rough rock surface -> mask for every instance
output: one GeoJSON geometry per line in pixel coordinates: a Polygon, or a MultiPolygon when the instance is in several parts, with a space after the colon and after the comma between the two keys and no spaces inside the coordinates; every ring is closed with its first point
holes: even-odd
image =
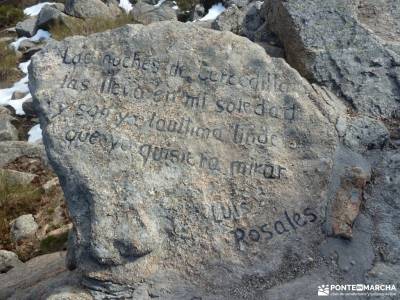
{"type": "Polygon", "coordinates": [[[38,17],[29,17],[31,18],[27,18],[27,19],[17,23],[15,27],[17,33],[20,37],[24,36],[27,37],[31,37],[35,34],[36,30],[36,26],[35,26],[37,18],[38,17]]]}
{"type": "Polygon", "coordinates": [[[10,162],[14,161],[17,158],[23,156],[37,157],[41,157],[45,155],[44,151],[43,144],[39,143],[30,143],[23,141],[8,141],[4,142],[0,142],[0,167],[2,167],[10,162]]]}
{"type": "Polygon", "coordinates": [[[99,0],[67,0],[65,4],[65,12],[69,15],[80,18],[92,18],[96,17],[103,18],[101,17],[107,18],[111,18],[115,17],[121,13],[121,11],[118,7],[118,3],[114,0],[107,0],[103,1],[99,0]]]}
{"type": "Polygon", "coordinates": [[[64,24],[68,23],[68,18],[71,18],[70,17],[63,13],[63,12],[56,8],[51,5],[45,5],[41,10],[37,18],[36,26],[38,29],[42,29],[47,30],[52,26],[56,24],[64,24]]]}
{"type": "Polygon", "coordinates": [[[396,0],[359,0],[357,10],[357,16],[359,20],[362,24],[370,29],[377,35],[383,39],[388,42],[392,42],[399,43],[400,33],[400,3],[396,0]]]}
{"type": "Polygon", "coordinates": [[[335,110],[341,106],[334,97],[328,97],[312,86],[282,60],[269,57],[261,47],[231,33],[207,30],[192,24],[163,22],[147,25],[129,25],[116,30],[85,37],[73,37],[61,42],[52,42],[42,51],[34,56],[30,68],[30,88],[41,120],[47,154],[64,190],[74,227],[70,240],[68,265],[84,273],[83,283],[97,297],[119,297],[177,299],[219,298],[230,299],[254,298],[270,287],[321,265],[318,248],[324,238],[321,230],[328,199],[329,181],[338,142],[335,110]]]}
{"type": "Polygon", "coordinates": [[[0,299],[20,300],[41,299],[58,299],[79,300],[90,299],[84,293],[80,292],[76,282],[77,274],[72,274],[65,269],[65,252],[57,252],[51,254],[39,256],[29,261],[14,268],[5,274],[0,274],[0,299]],[[66,298],[68,286],[71,286],[70,291],[75,291],[76,297],[66,298]]]}
{"type": "Polygon", "coordinates": [[[17,140],[18,138],[18,134],[17,130],[13,124],[10,122],[14,119],[11,115],[8,109],[0,106],[0,142],[4,141],[17,140]]]}
{"type": "MultiPolygon", "coordinates": [[[[373,22],[380,17],[366,18],[365,5],[373,1],[337,0],[328,1],[308,0],[271,0],[265,2],[266,16],[269,25],[269,29],[278,35],[284,46],[288,62],[308,79],[330,88],[349,103],[357,111],[371,116],[387,118],[397,115],[400,104],[400,52],[396,52],[363,23],[367,22],[380,36],[382,32],[380,25],[387,20],[382,17],[380,22],[373,22]],[[359,13],[358,7],[359,2],[365,8],[359,13]]],[[[378,3],[395,3],[396,1],[383,0],[373,5],[379,10],[385,11],[385,7],[378,3]]],[[[399,27],[394,27],[395,36],[398,36],[399,27]]],[[[394,26],[398,26],[398,21],[393,17],[394,26]]],[[[390,39],[392,35],[383,38],[390,39]]],[[[396,9],[392,9],[394,16],[396,9]]],[[[397,3],[397,12],[399,7],[397,3]]]]}
{"type": "Polygon", "coordinates": [[[17,255],[13,252],[4,250],[0,250],[0,273],[6,273],[13,268],[21,264],[22,262],[19,260],[17,255]]]}
{"type": "Polygon", "coordinates": [[[241,35],[243,34],[243,25],[246,14],[243,10],[239,9],[236,5],[233,5],[229,7],[220,15],[217,18],[212,24],[212,28],[217,30],[224,31],[230,31],[236,34],[241,35]]]}
{"type": "Polygon", "coordinates": [[[176,11],[167,5],[163,5],[156,7],[147,3],[143,2],[139,2],[134,5],[130,13],[135,21],[146,25],[155,22],[170,20],[177,20],[176,11]]]}

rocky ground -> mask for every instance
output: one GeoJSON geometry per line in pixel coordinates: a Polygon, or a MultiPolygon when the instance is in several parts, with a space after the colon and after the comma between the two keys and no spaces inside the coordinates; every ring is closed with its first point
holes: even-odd
{"type": "MultiPolygon", "coordinates": [[[[400,221],[398,217],[400,205],[400,4],[395,0],[337,0],[327,1],[305,0],[227,0],[220,3],[207,1],[164,1],[69,0],[48,4],[30,0],[19,4],[25,13],[17,24],[2,26],[0,42],[12,48],[12,67],[0,85],[0,268],[0,299],[148,299],[156,297],[164,299],[316,299],[316,284],[351,283],[392,283],[400,290],[400,221]],[[55,136],[63,134],[57,127],[47,134],[46,146],[51,158],[46,155],[39,125],[38,105],[34,106],[28,86],[28,69],[32,56],[54,39],[59,40],[75,35],[86,35],[136,23],[148,25],[156,32],[165,31],[166,41],[156,33],[149,35],[166,48],[170,42],[177,53],[186,47],[186,42],[169,34],[187,25],[191,34],[186,29],[181,31],[195,51],[201,51],[195,38],[225,51],[224,46],[232,47],[233,57],[225,56],[231,65],[241,67],[242,61],[252,61],[242,49],[252,54],[262,64],[297,84],[286,92],[300,95],[304,114],[308,120],[297,129],[304,138],[314,141],[316,145],[301,153],[302,160],[314,155],[326,163],[302,171],[302,167],[292,167],[305,178],[284,189],[274,191],[280,197],[287,194],[297,195],[298,204],[311,205],[322,215],[317,228],[310,231],[288,259],[287,244],[277,243],[268,270],[252,266],[254,274],[265,272],[265,276],[239,276],[251,260],[252,250],[244,255],[220,249],[221,242],[193,241],[202,245],[201,251],[183,247],[176,236],[166,252],[173,256],[175,251],[182,256],[159,267],[168,271],[167,264],[175,265],[178,271],[181,260],[196,266],[200,261],[186,256],[189,249],[199,257],[208,252],[236,258],[229,263],[241,265],[232,269],[239,274],[215,273],[220,277],[230,278],[238,287],[225,287],[220,291],[198,290],[179,283],[183,277],[165,271],[166,278],[175,280],[174,284],[152,277],[151,284],[128,286],[132,272],[147,273],[153,265],[149,262],[139,271],[127,262],[123,234],[109,237],[103,231],[110,227],[97,215],[82,221],[86,209],[76,204],[81,200],[93,204],[92,210],[108,219],[107,212],[118,210],[109,198],[91,192],[93,188],[101,190],[101,184],[120,182],[101,174],[92,175],[86,170],[103,170],[102,159],[65,154],[55,136]],[[70,237],[67,270],[64,264],[68,233],[70,237]],[[235,35],[217,35],[204,29],[227,31],[235,35]],[[63,188],[67,197],[66,202],[56,173],[63,176],[63,188]],[[86,189],[93,199],[75,196],[86,189]],[[84,277],[90,292],[81,287],[80,276],[84,277]],[[85,229],[97,232],[94,237],[86,236],[85,229]],[[167,26],[159,21],[180,21],[167,26]],[[97,206],[109,208],[106,212],[96,210],[97,206]],[[91,161],[83,168],[81,161],[91,161]],[[73,181],[69,178],[79,178],[79,183],[73,181]],[[90,180],[102,183],[94,186],[90,180]]],[[[123,216],[118,216],[132,227],[139,226],[143,231],[136,255],[145,257],[159,241],[158,231],[139,214],[140,226],[123,216]]],[[[36,63],[30,85],[40,103],[42,125],[47,124],[51,111],[46,110],[40,88],[52,81],[51,76],[37,75],[40,63],[36,63]]],[[[187,208],[173,205],[167,209],[167,218],[193,222],[186,219],[187,208]]],[[[101,36],[92,39],[71,40],[70,46],[77,50],[86,40],[102,48],[101,36]]],[[[254,237],[255,231],[242,231],[235,232],[236,242],[254,237]]],[[[200,286],[206,282],[213,284],[214,277],[207,278],[211,268],[204,271],[200,286]]],[[[245,93],[230,94],[223,91],[235,100],[253,96],[245,93]]],[[[183,276],[189,281],[197,270],[194,266],[183,276]]],[[[301,157],[287,154],[285,162],[296,161],[301,157]]],[[[61,113],[64,104],[51,94],[61,113]]],[[[127,36],[133,34],[127,29],[116,33],[127,36]]],[[[398,294],[380,297],[384,299],[398,299],[398,294]]],[[[372,296],[354,296],[355,299],[372,299],[372,296]]],[[[102,41],[116,38],[105,34],[102,41]]],[[[288,199],[280,202],[295,207],[288,199]]],[[[76,83],[70,82],[67,86],[76,89],[76,83]]],[[[11,0],[1,4],[16,6],[11,0]]],[[[116,220],[111,227],[123,226],[116,220]]],[[[49,47],[47,58],[54,54],[49,47]]],[[[282,88],[286,81],[277,81],[282,88]]],[[[195,177],[195,183],[205,179],[195,177]]],[[[228,270],[230,265],[220,264],[228,270]]],[[[258,262],[267,258],[257,257],[258,262]]]]}

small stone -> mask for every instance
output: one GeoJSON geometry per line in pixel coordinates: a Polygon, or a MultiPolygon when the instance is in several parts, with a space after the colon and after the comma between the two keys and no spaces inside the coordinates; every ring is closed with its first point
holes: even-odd
{"type": "Polygon", "coordinates": [[[45,193],[46,194],[48,194],[52,192],[55,188],[59,186],[59,181],[58,177],[55,177],[48,181],[42,186],[45,193]]]}
{"type": "Polygon", "coordinates": [[[236,34],[241,35],[243,32],[243,24],[245,17],[245,12],[240,9],[235,5],[233,5],[229,7],[224,11],[216,18],[212,24],[212,28],[216,30],[225,31],[230,31],[236,34]]]}
{"type": "Polygon", "coordinates": [[[0,106],[0,142],[5,141],[11,141],[18,140],[18,132],[14,125],[10,122],[15,119],[10,115],[10,113],[8,109],[0,106]]]}
{"type": "Polygon", "coordinates": [[[13,100],[21,99],[27,95],[28,94],[24,92],[14,91],[11,98],[13,100]]]}
{"type": "Polygon", "coordinates": [[[23,215],[14,220],[10,223],[11,229],[11,236],[13,240],[13,241],[17,242],[23,239],[31,238],[31,237],[35,236],[36,233],[38,229],[38,225],[35,220],[32,214],[26,214],[28,215],[23,215]]]}
{"type": "Polygon", "coordinates": [[[333,235],[350,239],[352,236],[352,231],[353,223],[359,212],[361,203],[363,199],[363,191],[367,182],[370,178],[370,174],[367,173],[359,167],[348,167],[344,173],[340,180],[340,186],[336,193],[332,208],[332,225],[333,235]]]}
{"type": "Polygon", "coordinates": [[[176,11],[167,5],[162,5],[158,7],[148,4],[144,2],[139,2],[134,5],[132,11],[131,9],[130,14],[134,20],[145,25],[156,22],[164,21],[169,20],[177,20],[176,11]]]}

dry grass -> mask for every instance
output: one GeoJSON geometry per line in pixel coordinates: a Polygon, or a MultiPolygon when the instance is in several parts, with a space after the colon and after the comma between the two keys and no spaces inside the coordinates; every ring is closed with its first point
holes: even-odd
{"type": "Polygon", "coordinates": [[[7,86],[17,80],[21,76],[21,72],[17,69],[18,59],[14,50],[10,48],[8,44],[0,41],[0,86],[7,86]]]}
{"type": "Polygon", "coordinates": [[[0,5],[0,29],[13,26],[24,18],[24,14],[22,9],[18,7],[16,7],[12,5],[0,5]]]}
{"type": "Polygon", "coordinates": [[[49,30],[51,33],[53,38],[57,40],[61,40],[69,36],[78,35],[82,35],[86,36],[94,33],[101,32],[128,24],[135,23],[132,17],[123,13],[122,15],[114,19],[94,18],[84,20],[80,19],[73,19],[71,18],[66,21],[66,24],[54,24],[49,30]]]}
{"type": "Polygon", "coordinates": [[[1,235],[0,244],[0,249],[7,249],[11,250],[12,246],[12,242],[10,236],[10,228],[9,223],[14,219],[24,214],[35,214],[41,200],[42,190],[33,184],[23,185],[10,182],[4,173],[0,172],[0,237],[1,235]]]}

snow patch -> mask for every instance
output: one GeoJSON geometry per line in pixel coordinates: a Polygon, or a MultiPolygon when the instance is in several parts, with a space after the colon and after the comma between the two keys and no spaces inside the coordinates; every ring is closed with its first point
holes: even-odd
{"type": "Polygon", "coordinates": [[[215,20],[224,10],[225,12],[225,8],[222,3],[217,3],[219,4],[215,4],[209,9],[208,13],[202,18],[198,20],[200,21],[204,21],[215,20]]]}
{"type": "Polygon", "coordinates": [[[28,135],[29,135],[28,142],[33,143],[34,143],[42,139],[42,131],[40,127],[40,124],[38,124],[34,126],[29,130],[28,135]]]}
{"type": "Polygon", "coordinates": [[[46,5],[54,5],[57,3],[49,2],[44,2],[42,3],[41,3],[28,7],[24,9],[24,14],[30,16],[35,16],[39,14],[42,8],[46,5]]]}
{"type": "Polygon", "coordinates": [[[32,37],[31,38],[23,37],[20,38],[10,44],[15,50],[19,50],[18,49],[22,41],[27,40],[34,42],[39,42],[47,39],[50,38],[51,34],[47,31],[40,29],[39,29],[36,34],[32,37]]]}
{"type": "Polygon", "coordinates": [[[132,9],[133,8],[132,5],[129,0],[120,0],[119,7],[120,7],[124,10],[125,10],[126,13],[129,13],[132,9]]]}
{"type": "Polygon", "coordinates": [[[16,110],[16,114],[21,115],[25,114],[22,108],[22,103],[31,98],[31,94],[29,92],[28,81],[28,67],[31,61],[29,61],[19,64],[19,69],[26,75],[21,79],[15,83],[12,87],[4,89],[0,89],[0,105],[10,105],[16,110]],[[27,95],[21,99],[11,100],[13,93],[17,91],[23,93],[27,93],[27,95]]]}

